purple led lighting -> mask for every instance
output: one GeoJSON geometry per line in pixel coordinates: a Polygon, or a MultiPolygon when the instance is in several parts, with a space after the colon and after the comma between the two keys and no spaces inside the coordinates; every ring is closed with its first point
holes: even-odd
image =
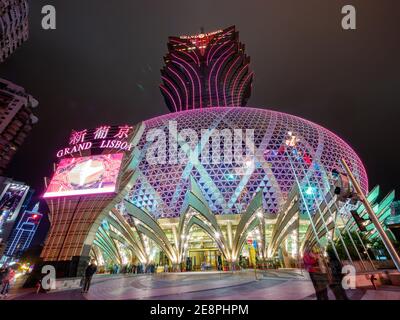
{"type": "MultiPolygon", "coordinates": [[[[242,84],[239,91],[241,92],[243,90],[244,86],[249,80],[253,75],[253,72],[252,72],[248,74],[242,84]]],[[[240,97],[238,97],[237,104],[239,107],[240,105],[240,97]]]]}
{"type": "MultiPolygon", "coordinates": [[[[178,65],[186,71],[186,73],[189,77],[191,81],[192,87],[192,108],[194,108],[195,104],[195,87],[193,78],[190,73],[186,68],[185,66],[180,63],[176,61],[171,61],[175,64],[178,65]]],[[[187,104],[186,109],[188,109],[189,105],[188,106],[187,104]]]]}
{"type": "MultiPolygon", "coordinates": [[[[364,192],[368,192],[368,178],[361,160],[348,144],[335,134],[320,126],[302,118],[275,111],[243,107],[242,108],[217,106],[218,107],[191,110],[168,114],[145,121],[144,131],[139,139],[138,152],[146,153],[147,148],[146,135],[149,130],[156,128],[167,131],[169,121],[176,120],[178,131],[188,127],[200,134],[203,129],[231,130],[238,129],[254,129],[254,144],[260,153],[254,158],[255,166],[247,176],[236,173],[236,165],[214,164],[203,164],[192,166],[180,162],[176,164],[149,165],[143,156],[135,168],[138,178],[129,196],[133,203],[147,210],[155,217],[178,217],[183,204],[186,192],[190,186],[189,176],[193,177],[199,186],[211,210],[216,214],[242,213],[256,192],[262,189],[264,196],[263,208],[269,213],[277,213],[281,205],[286,201],[288,194],[295,184],[295,177],[286,152],[279,152],[290,130],[300,139],[297,149],[307,156],[297,157],[293,156],[293,165],[301,182],[305,183],[305,173],[309,176],[312,182],[320,186],[328,184],[326,177],[331,171],[339,166],[342,157],[347,161],[356,178],[360,183],[364,192]],[[268,162],[267,166],[259,164],[263,158],[268,162]],[[226,177],[233,174],[235,179],[227,181],[226,177]]],[[[245,77],[252,77],[251,73],[245,77]]]]}
{"type": "MultiPolygon", "coordinates": [[[[199,93],[200,101],[200,108],[202,108],[202,97],[201,82],[198,73],[189,63],[173,54],[172,55],[172,56],[188,66],[193,72],[197,78],[198,82],[199,93]]],[[[195,99],[194,101],[195,94],[195,90],[193,85],[193,106],[195,105],[195,99]]],[[[194,85],[193,79],[191,76],[192,82],[194,85]]],[[[190,74],[190,72],[188,72],[189,76],[190,74]]]]}
{"type": "MultiPolygon", "coordinates": [[[[215,105],[226,106],[245,106],[251,94],[251,78],[242,86],[242,82],[250,71],[249,66],[250,58],[244,53],[244,45],[239,42],[238,33],[233,26],[223,30],[197,35],[173,37],[169,37],[168,52],[164,58],[165,64],[161,71],[164,87],[168,89],[170,95],[175,96],[176,92],[165,79],[167,78],[176,85],[176,89],[181,96],[182,110],[210,107],[215,105]],[[247,66],[245,75],[241,73],[235,84],[236,86],[232,92],[232,86],[239,71],[243,65],[247,66]],[[184,93],[191,94],[191,98],[185,99],[184,93]],[[169,68],[174,66],[174,72],[169,68]],[[234,91],[234,98],[230,95],[234,91]],[[187,100],[191,100],[190,105],[187,100]],[[176,78],[176,81],[171,81],[176,78]]],[[[163,96],[170,111],[175,112],[174,106],[166,92],[162,89],[163,96]]]]}
{"type": "Polygon", "coordinates": [[[212,61],[216,53],[227,44],[230,42],[226,41],[222,43],[219,46],[215,46],[211,47],[210,51],[208,52],[211,53],[212,49],[216,48],[212,55],[211,56],[209,60],[208,59],[207,57],[207,65],[211,64],[210,63],[210,61],[212,61]]]}
{"type": "MultiPolygon", "coordinates": [[[[233,48],[234,44],[233,43],[230,47],[225,50],[215,62],[211,68],[208,79],[209,97],[210,101],[208,102],[213,106],[212,93],[211,79],[214,69],[218,64],[227,52],[233,48]]],[[[218,94],[218,87],[216,82],[216,93],[217,101],[216,105],[219,105],[218,94]]],[[[216,76],[217,78],[217,75],[216,76]]]]}
{"type": "Polygon", "coordinates": [[[236,75],[235,79],[233,83],[231,95],[232,102],[232,106],[235,106],[234,97],[234,91],[236,87],[237,83],[237,82],[240,78],[241,73],[248,67],[248,64],[247,64],[245,65],[244,65],[240,71],[236,75]]]}
{"type": "Polygon", "coordinates": [[[238,56],[235,60],[231,65],[228,70],[225,76],[224,81],[223,89],[224,95],[224,102],[225,106],[228,106],[227,102],[226,93],[226,82],[230,73],[231,73],[232,69],[236,64],[237,62],[241,57],[242,56],[238,56]]]}
{"type": "MultiPolygon", "coordinates": [[[[168,67],[168,71],[169,70],[179,79],[182,84],[183,89],[184,88],[186,100],[186,110],[188,109],[189,101],[188,89],[185,82],[183,80],[177,72],[170,67],[168,67]]],[[[180,111],[183,111],[183,108],[181,108],[180,111]]]]}
{"type": "MultiPolygon", "coordinates": [[[[163,76],[162,75],[162,79],[166,81],[174,90],[179,101],[179,105],[180,107],[179,109],[181,112],[182,108],[182,104],[180,96],[178,91],[175,85],[167,78],[163,76]]],[[[178,111],[177,109],[174,111],[178,111]]],[[[176,105],[175,102],[174,104],[176,105]]],[[[166,88],[165,89],[166,91],[166,88]]]]}
{"type": "Polygon", "coordinates": [[[164,86],[164,85],[161,84],[160,86],[161,90],[162,90],[168,95],[174,106],[176,112],[177,111],[178,111],[176,103],[173,97],[170,93],[164,86]]]}
{"type": "Polygon", "coordinates": [[[234,52],[232,49],[226,56],[225,53],[222,55],[221,56],[225,55],[224,59],[223,59],[218,68],[216,72],[214,80],[215,84],[215,88],[217,100],[217,105],[220,105],[219,99],[218,84],[218,77],[220,73],[221,69],[221,67],[225,65],[226,60],[234,54],[234,52]]]}
{"type": "MultiPolygon", "coordinates": [[[[195,51],[191,51],[189,52],[194,53],[195,58],[190,54],[186,51],[179,51],[179,53],[184,54],[190,58],[196,65],[200,66],[200,61],[195,51]]],[[[179,44],[183,45],[188,49],[190,48],[187,44],[183,43],[183,42],[172,39],[171,42],[179,43],[179,44]]]]}

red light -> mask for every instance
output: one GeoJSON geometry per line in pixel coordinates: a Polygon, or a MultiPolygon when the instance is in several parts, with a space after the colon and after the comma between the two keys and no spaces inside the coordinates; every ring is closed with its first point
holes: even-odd
{"type": "Polygon", "coordinates": [[[312,161],[310,156],[306,153],[305,153],[303,158],[305,162],[309,165],[311,165],[312,161]]]}
{"type": "Polygon", "coordinates": [[[35,214],[33,215],[33,219],[35,219],[39,216],[36,214],[35,214]]]}

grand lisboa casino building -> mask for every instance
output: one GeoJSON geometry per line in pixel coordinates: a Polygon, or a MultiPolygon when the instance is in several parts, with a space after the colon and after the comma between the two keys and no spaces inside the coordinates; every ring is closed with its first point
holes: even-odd
{"type": "Polygon", "coordinates": [[[340,159],[345,160],[364,191],[368,191],[367,175],[361,160],[348,144],[329,130],[299,117],[264,109],[245,107],[251,93],[253,74],[250,68],[250,59],[244,52],[244,45],[240,43],[234,26],[223,30],[189,36],[170,37],[160,88],[170,113],[134,125],[104,126],[90,130],[76,130],[72,132],[68,147],[58,152],[59,163],[53,177],[47,181],[44,197],[50,209],[51,229],[41,256],[45,262],[56,264],[59,272],[70,275],[81,273],[89,258],[95,258],[101,270],[114,265],[150,264],[167,265],[171,268],[195,270],[221,267],[228,269],[239,263],[251,266],[260,261],[291,267],[296,266],[305,246],[326,245],[334,227],[347,220],[346,207],[334,202],[332,170],[342,171],[340,159]]]}

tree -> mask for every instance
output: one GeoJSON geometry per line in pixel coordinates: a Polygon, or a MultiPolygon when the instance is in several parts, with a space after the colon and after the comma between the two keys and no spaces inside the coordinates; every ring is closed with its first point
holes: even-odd
{"type": "MultiPolygon", "coordinates": [[[[367,258],[364,246],[367,248],[371,246],[371,242],[366,238],[364,234],[359,234],[359,237],[353,230],[350,234],[346,232],[342,234],[343,242],[339,237],[334,240],[334,244],[337,252],[341,260],[348,260],[348,256],[346,252],[346,247],[351,258],[356,261],[360,260],[360,254],[363,260],[367,258]],[[362,244],[359,238],[360,237],[363,243],[362,244]],[[352,240],[350,237],[351,234],[352,240]]],[[[332,250],[331,242],[328,246],[327,250],[332,250]]]]}

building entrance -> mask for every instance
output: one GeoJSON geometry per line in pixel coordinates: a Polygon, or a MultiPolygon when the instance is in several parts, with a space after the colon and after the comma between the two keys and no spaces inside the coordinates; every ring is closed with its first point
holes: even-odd
{"type": "Polygon", "coordinates": [[[223,261],[223,257],[215,242],[204,230],[197,226],[193,226],[190,231],[190,239],[188,244],[188,248],[185,262],[187,271],[199,271],[218,270],[218,269],[222,270],[223,261]]]}
{"type": "MultiPolygon", "coordinates": [[[[220,256],[220,253],[218,249],[212,248],[208,248],[204,249],[194,249],[189,251],[189,257],[191,260],[192,266],[192,270],[194,271],[198,271],[217,270],[218,268],[218,256],[220,256]]],[[[219,258],[221,260],[222,258],[223,257],[219,258]]],[[[221,264],[222,260],[220,263],[221,264]]]]}

